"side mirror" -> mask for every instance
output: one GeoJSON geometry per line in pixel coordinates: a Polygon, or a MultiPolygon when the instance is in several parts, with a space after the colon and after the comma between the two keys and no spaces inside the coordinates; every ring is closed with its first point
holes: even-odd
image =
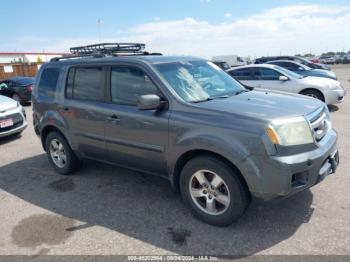
{"type": "Polygon", "coordinates": [[[161,99],[158,95],[150,94],[148,95],[143,95],[138,98],[138,106],[139,110],[154,110],[159,109],[164,106],[164,104],[167,102],[161,101],[161,99]]]}
{"type": "Polygon", "coordinates": [[[279,77],[279,81],[288,81],[289,79],[289,78],[283,75],[279,77]]]}

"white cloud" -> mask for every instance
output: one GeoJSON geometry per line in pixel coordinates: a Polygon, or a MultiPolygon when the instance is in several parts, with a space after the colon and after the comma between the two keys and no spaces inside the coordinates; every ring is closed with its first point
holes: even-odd
{"type": "MultiPolygon", "coordinates": [[[[208,22],[189,17],[179,20],[163,21],[155,21],[139,25],[119,31],[115,35],[103,40],[107,42],[114,41],[143,42],[147,44],[148,50],[168,54],[193,55],[209,58],[214,55],[233,54],[256,56],[267,55],[289,54],[309,52],[310,48],[314,53],[320,53],[329,50],[335,50],[350,49],[349,37],[350,33],[350,7],[317,5],[293,5],[284,7],[267,10],[259,14],[218,24],[208,22]]],[[[12,49],[21,50],[22,45],[36,50],[59,51],[65,51],[71,46],[98,42],[98,39],[78,38],[55,41],[51,39],[39,39],[35,44],[35,38],[31,37],[29,42],[22,39],[18,40],[16,44],[11,43],[12,49]]],[[[0,43],[0,49],[7,49],[10,45],[0,43]]]]}
{"type": "Polygon", "coordinates": [[[231,13],[225,13],[224,16],[225,18],[229,18],[233,16],[232,15],[231,13]]]}
{"type": "Polygon", "coordinates": [[[155,21],[160,21],[162,19],[159,17],[153,17],[152,20],[155,21]]]}

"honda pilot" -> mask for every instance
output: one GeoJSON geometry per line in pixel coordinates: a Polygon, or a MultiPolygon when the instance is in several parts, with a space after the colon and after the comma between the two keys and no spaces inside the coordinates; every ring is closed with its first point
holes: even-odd
{"type": "Polygon", "coordinates": [[[212,62],[194,57],[173,57],[145,52],[143,44],[101,44],[71,48],[72,55],[54,59],[40,68],[33,92],[33,115],[34,127],[52,167],[60,174],[68,175],[78,170],[82,160],[96,160],[167,178],[174,189],[179,191],[184,202],[196,217],[212,225],[225,226],[241,217],[253,197],[264,200],[286,197],[314,186],[336,170],[339,160],[337,146],[337,135],[332,126],[327,106],[321,101],[305,96],[263,90],[257,91],[246,89],[212,62]]]}

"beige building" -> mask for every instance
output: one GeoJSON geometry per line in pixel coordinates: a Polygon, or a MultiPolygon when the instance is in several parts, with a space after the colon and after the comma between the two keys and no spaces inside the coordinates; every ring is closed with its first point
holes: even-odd
{"type": "Polygon", "coordinates": [[[58,53],[30,52],[0,52],[0,64],[19,63],[23,62],[26,63],[37,63],[48,62],[51,58],[63,56],[65,54],[63,53],[58,53]]]}

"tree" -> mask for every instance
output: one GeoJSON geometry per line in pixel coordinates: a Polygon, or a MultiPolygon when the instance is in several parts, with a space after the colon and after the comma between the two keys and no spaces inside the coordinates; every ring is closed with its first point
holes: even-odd
{"type": "Polygon", "coordinates": [[[39,64],[43,63],[42,62],[42,60],[40,56],[38,56],[36,62],[39,64]]]}

